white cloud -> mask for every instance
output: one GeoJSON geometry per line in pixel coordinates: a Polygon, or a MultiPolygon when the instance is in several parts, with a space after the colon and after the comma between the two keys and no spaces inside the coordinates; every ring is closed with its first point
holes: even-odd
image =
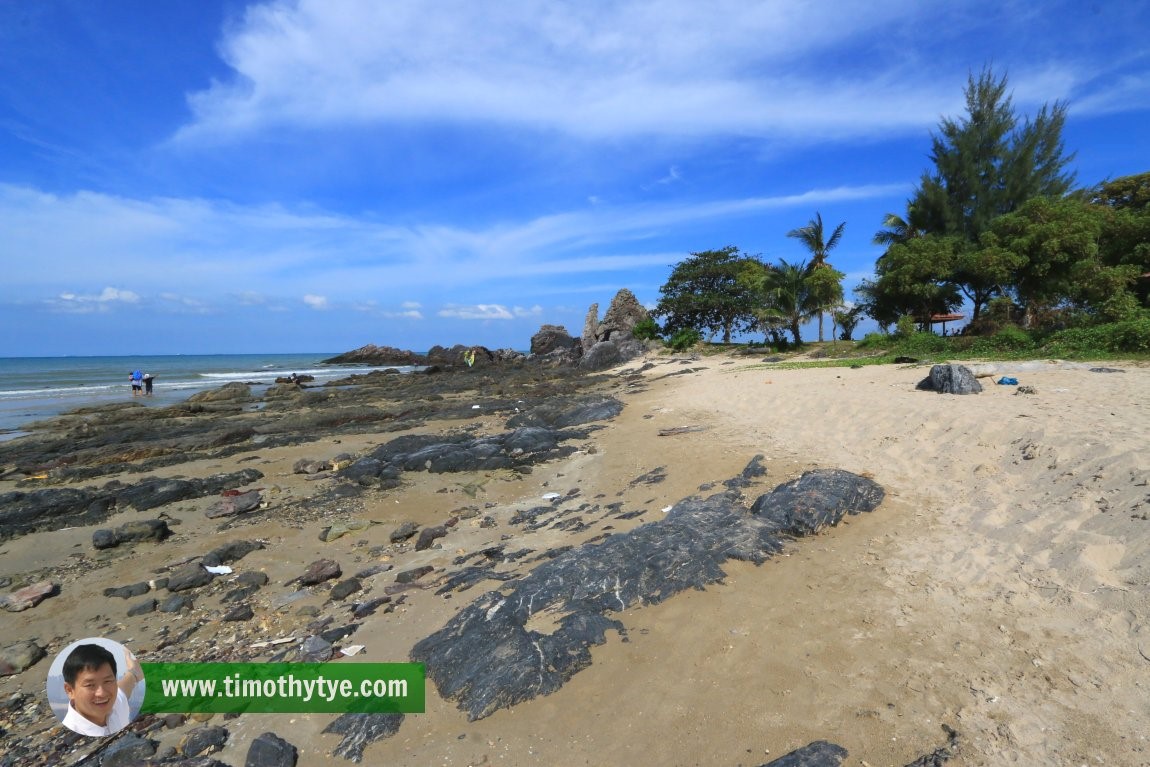
{"type": "Polygon", "coordinates": [[[525,307],[515,306],[512,311],[515,317],[522,318],[538,317],[542,315],[544,309],[539,305],[535,305],[527,309],[525,307]]]}
{"type": "Polygon", "coordinates": [[[450,305],[442,309],[437,313],[439,317],[471,320],[507,320],[514,319],[515,315],[504,306],[497,304],[478,304],[470,306],[450,305]]]}
{"type": "Polygon", "coordinates": [[[324,310],[329,308],[329,302],[327,297],[319,295],[307,294],[302,297],[303,302],[313,309],[320,310],[324,310]]]}
{"type": "Polygon", "coordinates": [[[432,7],[416,0],[344,0],[335,6],[325,0],[277,0],[250,7],[220,42],[221,54],[236,74],[188,97],[195,118],[179,138],[219,139],[283,125],[314,127],[396,121],[476,122],[512,124],[592,138],[627,136],[786,135],[808,140],[831,136],[873,135],[890,129],[927,126],[956,101],[955,79],[939,84],[938,63],[929,57],[883,55],[882,42],[912,48],[920,36],[910,32],[932,27],[934,45],[940,44],[962,11],[901,0],[878,2],[824,2],[752,3],[739,0],[588,3],[538,3],[533,0],[505,0],[496,7],[467,0],[445,0],[432,7]],[[831,75],[822,61],[850,60],[831,75]]]}
{"type": "Polygon", "coordinates": [[[105,287],[99,294],[83,294],[67,291],[59,294],[53,299],[48,299],[44,302],[50,310],[66,313],[85,313],[109,311],[117,305],[134,305],[140,303],[140,296],[133,291],[110,287],[105,287]]]}

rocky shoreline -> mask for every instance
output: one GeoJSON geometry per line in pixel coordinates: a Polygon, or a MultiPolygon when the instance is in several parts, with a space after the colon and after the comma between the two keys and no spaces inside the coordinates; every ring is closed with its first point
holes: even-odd
{"type": "MultiPolygon", "coordinates": [[[[7,564],[26,541],[61,549],[24,570],[0,573],[9,620],[0,640],[0,724],[4,745],[0,765],[249,765],[254,767],[368,759],[374,743],[403,732],[403,714],[348,714],[318,722],[314,734],[262,731],[259,716],[141,716],[122,735],[99,742],[72,735],[57,724],[42,695],[47,660],[75,637],[97,635],[130,642],[144,662],[337,661],[374,644],[372,659],[425,661],[436,695],[457,701],[472,721],[554,691],[591,663],[590,647],[605,643],[609,631],[628,641],[626,613],[723,580],[726,559],[763,563],[805,536],[880,504],[884,492],[870,479],[838,471],[815,471],[768,492],[762,455],[733,478],[702,482],[677,477],[676,486],[702,494],[673,497],[660,513],[649,493],[668,479],[662,466],[646,467],[622,483],[623,466],[588,479],[589,496],[578,484],[542,493],[597,454],[596,438],[650,382],[692,372],[694,360],[663,356],[597,374],[557,361],[553,353],[472,365],[429,364],[421,373],[356,375],[318,387],[282,382],[257,396],[243,384],[231,384],[168,408],[120,406],[79,410],[32,426],[30,436],[0,445],[0,549],[7,564]],[[536,480],[541,490],[525,494],[517,488],[536,480]]],[[[816,744],[772,764],[839,764],[847,752],[836,746],[816,744]]]]}

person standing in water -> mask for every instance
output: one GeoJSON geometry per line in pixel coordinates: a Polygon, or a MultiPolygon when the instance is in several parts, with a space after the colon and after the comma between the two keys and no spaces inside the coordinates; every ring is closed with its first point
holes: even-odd
{"type": "Polygon", "coordinates": [[[149,373],[144,373],[142,378],[144,386],[144,392],[145,396],[151,396],[153,392],[153,386],[154,376],[149,373]]]}

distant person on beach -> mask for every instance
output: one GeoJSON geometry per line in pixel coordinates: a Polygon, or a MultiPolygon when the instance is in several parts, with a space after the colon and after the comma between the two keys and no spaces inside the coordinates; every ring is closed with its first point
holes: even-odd
{"type": "Polygon", "coordinates": [[[144,373],[142,380],[144,384],[144,392],[146,396],[151,396],[153,392],[153,382],[155,377],[149,373],[144,373]]]}
{"type": "Polygon", "coordinates": [[[90,736],[102,736],[114,734],[127,726],[131,718],[128,700],[137,684],[143,680],[142,670],[134,655],[124,649],[128,667],[122,677],[117,678],[115,658],[111,651],[97,643],[78,645],[63,663],[64,689],[69,699],[68,710],[61,723],[78,734],[90,736]]]}
{"type": "Polygon", "coordinates": [[[141,395],[143,380],[143,373],[138,369],[129,374],[129,379],[131,383],[133,396],[141,395]]]}

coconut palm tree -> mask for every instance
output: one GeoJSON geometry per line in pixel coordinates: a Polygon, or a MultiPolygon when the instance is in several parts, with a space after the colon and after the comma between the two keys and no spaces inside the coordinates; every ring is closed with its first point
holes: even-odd
{"type": "Polygon", "coordinates": [[[766,327],[786,327],[793,335],[796,346],[801,345],[801,325],[812,318],[823,308],[808,278],[815,267],[804,262],[792,263],[780,259],[778,264],[768,266],[763,277],[762,288],[765,304],[759,315],[760,320],[766,327]]]}
{"type": "MultiPolygon", "coordinates": [[[[824,237],[824,227],[820,212],[816,212],[815,218],[811,219],[806,226],[794,229],[788,232],[786,236],[797,239],[807,248],[811,255],[810,269],[818,269],[830,267],[827,257],[830,251],[839,243],[845,226],[845,222],[840,223],[834,230],[829,239],[824,237]]],[[[820,306],[816,312],[819,319],[819,342],[824,341],[823,328],[823,321],[825,306],[820,306]]]]}

